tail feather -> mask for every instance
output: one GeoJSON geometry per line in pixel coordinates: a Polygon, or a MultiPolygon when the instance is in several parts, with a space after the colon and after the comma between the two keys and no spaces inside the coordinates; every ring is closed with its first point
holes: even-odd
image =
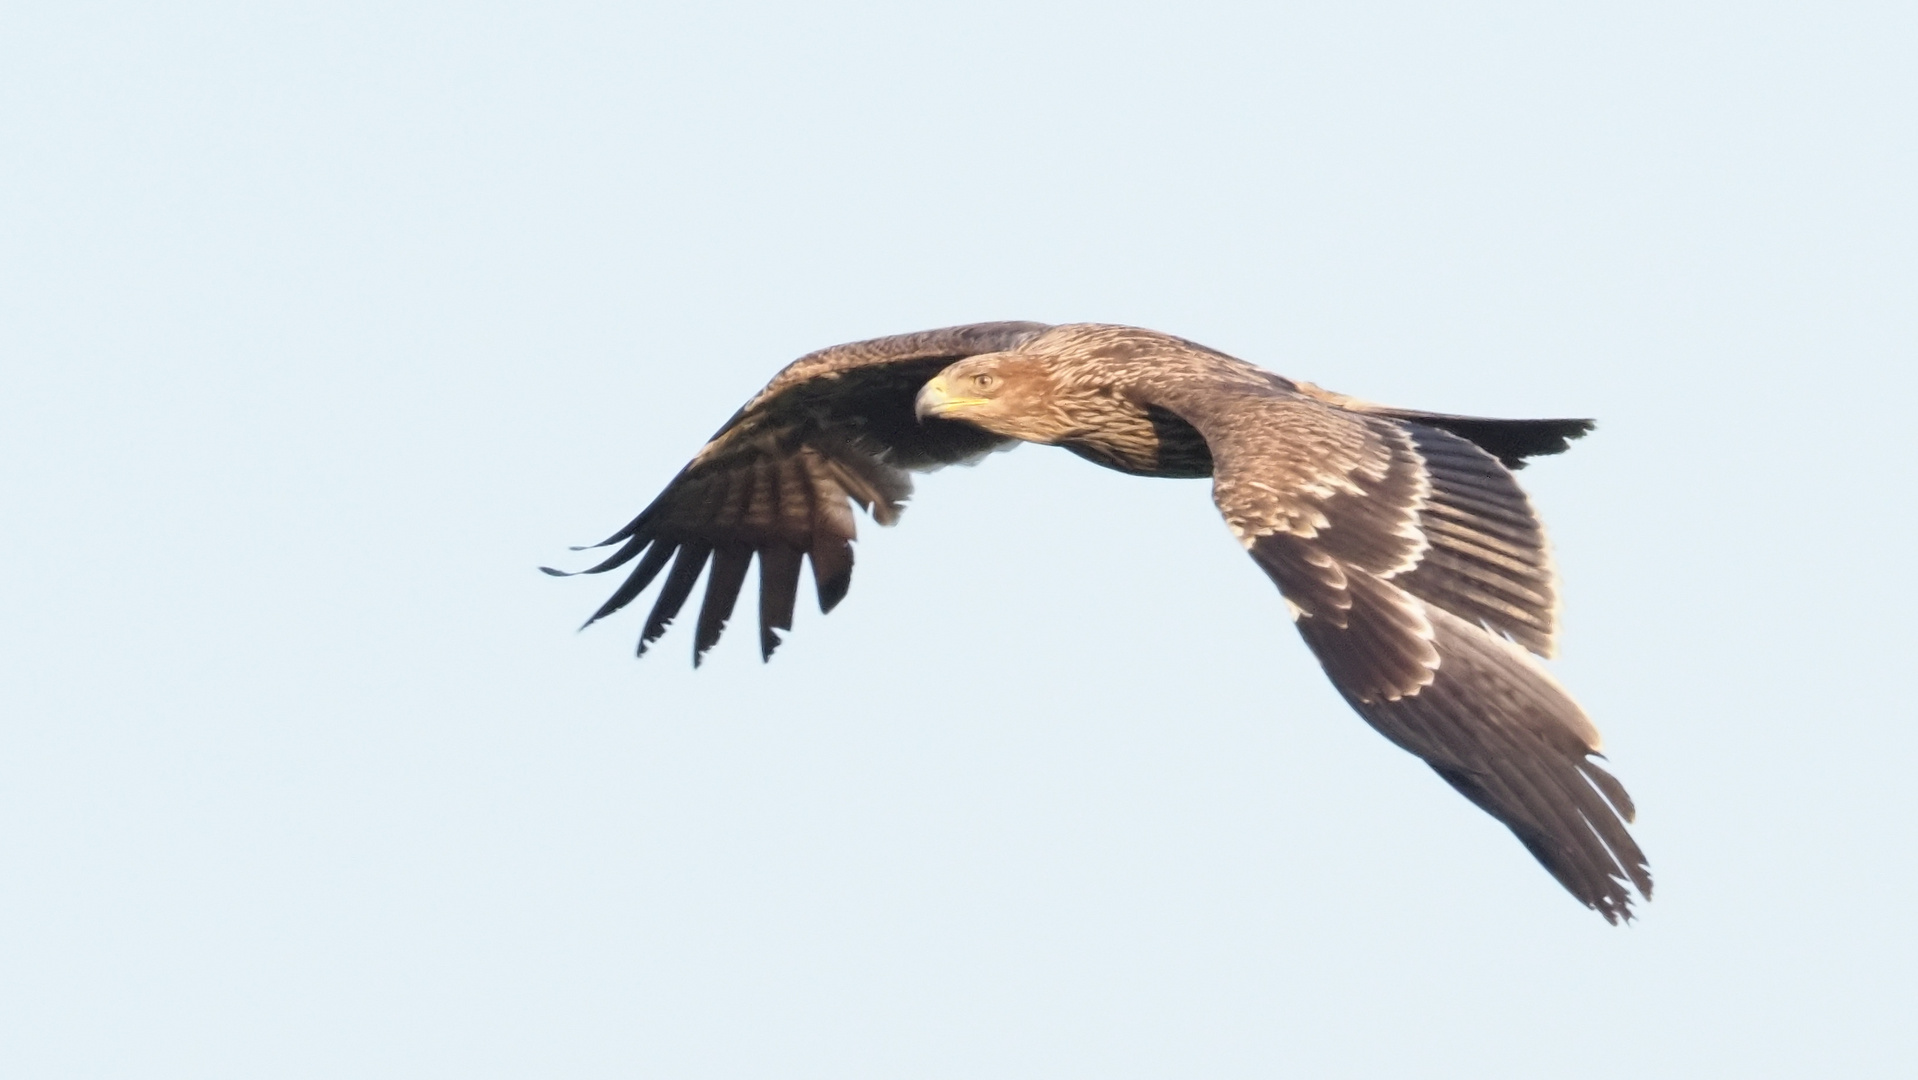
{"type": "Polygon", "coordinates": [[[1382,408],[1375,410],[1384,415],[1444,430],[1470,441],[1495,457],[1508,468],[1516,470],[1524,467],[1526,458],[1561,453],[1569,448],[1570,442],[1594,430],[1595,421],[1590,419],[1532,419],[1518,420],[1471,417],[1382,408]]]}
{"type": "Polygon", "coordinates": [[[1570,441],[1589,433],[1595,426],[1595,420],[1576,418],[1544,419],[1501,419],[1426,412],[1381,405],[1324,389],[1309,382],[1288,382],[1291,388],[1313,399],[1354,412],[1408,421],[1446,431],[1470,441],[1494,456],[1509,469],[1521,469],[1526,458],[1560,453],[1569,448],[1570,441]]]}

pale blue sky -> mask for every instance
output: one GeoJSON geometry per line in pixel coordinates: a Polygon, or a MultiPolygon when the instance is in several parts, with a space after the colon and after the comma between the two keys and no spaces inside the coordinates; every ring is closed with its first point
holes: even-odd
{"type": "Polygon", "coordinates": [[[15,4],[0,21],[0,873],[0,1074],[22,1077],[1621,1077],[1893,1075],[1912,1059],[1914,848],[1912,362],[1918,351],[1918,15],[1900,4],[829,5],[15,4]],[[1589,708],[1634,796],[1659,889],[1637,926],[1615,930],[1568,898],[1507,833],[1346,710],[1212,510],[1204,483],[1133,480],[1040,447],[930,476],[897,530],[865,525],[852,596],[828,619],[809,609],[771,666],[737,628],[695,676],[683,627],[635,663],[636,615],[572,634],[612,583],[548,580],[533,569],[622,524],[778,365],[840,340],[985,319],[1134,322],[1180,334],[1334,389],[1404,406],[1495,415],[1595,415],[1596,434],[1523,475],[1551,527],[1566,585],[1563,680],[1589,708]]]}

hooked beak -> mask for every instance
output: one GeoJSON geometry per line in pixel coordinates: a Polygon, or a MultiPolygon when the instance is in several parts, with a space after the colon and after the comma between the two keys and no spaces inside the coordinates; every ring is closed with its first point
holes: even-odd
{"type": "Polygon", "coordinates": [[[916,396],[914,407],[915,416],[922,422],[929,417],[943,417],[967,407],[987,403],[985,398],[955,398],[949,395],[946,382],[942,376],[936,376],[923,387],[916,396]]]}

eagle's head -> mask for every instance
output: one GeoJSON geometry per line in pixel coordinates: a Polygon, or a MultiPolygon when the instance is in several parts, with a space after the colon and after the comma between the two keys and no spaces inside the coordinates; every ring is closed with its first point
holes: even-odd
{"type": "Polygon", "coordinates": [[[921,389],[915,400],[915,413],[922,421],[930,417],[962,421],[1006,437],[1041,443],[1057,443],[1073,429],[1057,405],[1054,381],[1045,358],[1029,354],[1001,352],[973,356],[948,366],[921,389]]]}

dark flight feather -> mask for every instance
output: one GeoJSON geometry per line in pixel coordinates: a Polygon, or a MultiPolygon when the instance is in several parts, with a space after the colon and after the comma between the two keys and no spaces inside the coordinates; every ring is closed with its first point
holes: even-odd
{"type": "Polygon", "coordinates": [[[707,582],[707,587],[697,621],[693,663],[698,666],[706,653],[718,640],[733,611],[752,560],[753,549],[737,546],[724,546],[716,549],[707,582]]]}
{"type": "Polygon", "coordinates": [[[798,584],[802,568],[803,553],[799,549],[780,544],[773,544],[760,550],[760,618],[762,659],[769,659],[781,640],[778,631],[789,631],[793,624],[798,584]]]}
{"type": "Polygon", "coordinates": [[[582,625],[582,629],[624,607],[648,586],[673,554],[674,546],[655,541],[627,578],[600,608],[582,625]]]}
{"type": "Polygon", "coordinates": [[[673,566],[647,619],[635,654],[643,656],[649,645],[660,637],[688,599],[713,550],[710,544],[698,541],[690,541],[679,548],[673,566]]]}

